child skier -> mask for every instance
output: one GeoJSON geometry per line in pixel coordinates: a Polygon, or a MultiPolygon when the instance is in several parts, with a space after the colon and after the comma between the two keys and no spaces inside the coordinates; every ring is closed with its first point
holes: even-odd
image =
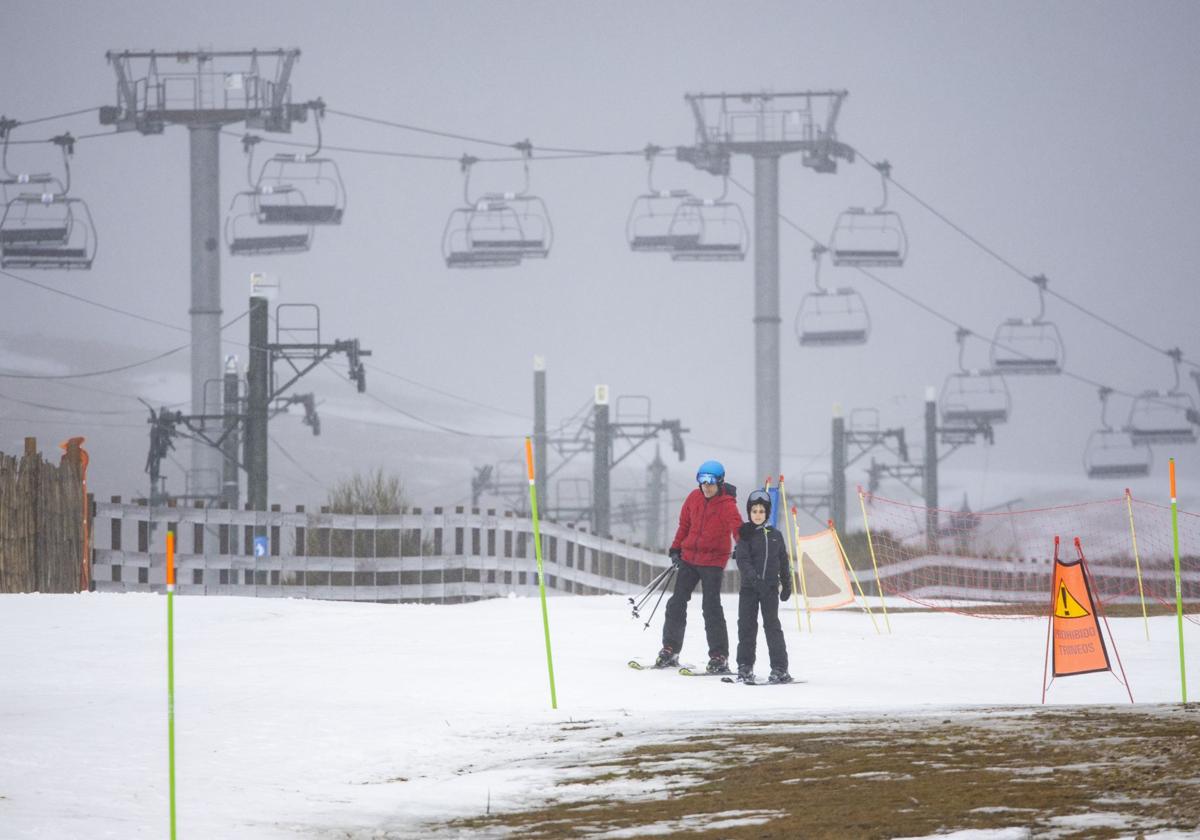
{"type": "Polygon", "coordinates": [[[758,629],[758,613],[761,608],[771,667],[769,683],[788,683],[793,679],[788,672],[788,660],[784,637],[778,615],[780,602],[788,600],[791,594],[791,578],[785,542],[782,533],[766,524],[770,514],[771,502],[769,494],[762,490],[754,490],[747,499],[747,511],[750,521],[742,525],[734,555],[741,577],[739,597],[737,662],[739,681],[754,683],[753,670],[758,629]]]}

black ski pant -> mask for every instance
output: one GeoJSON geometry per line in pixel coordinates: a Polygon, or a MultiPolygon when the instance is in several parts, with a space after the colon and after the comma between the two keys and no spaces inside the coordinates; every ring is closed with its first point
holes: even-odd
{"type": "Polygon", "coordinates": [[[727,628],[720,600],[721,587],[724,571],[722,567],[693,565],[685,561],[679,566],[673,593],[666,605],[663,633],[663,646],[678,654],[682,648],[686,627],[688,602],[698,582],[702,587],[702,609],[710,658],[715,656],[728,657],[729,645],[727,628]]]}
{"type": "Polygon", "coordinates": [[[776,588],[772,587],[763,592],[754,587],[742,587],[739,592],[737,665],[753,667],[756,657],[756,646],[758,631],[758,614],[761,609],[771,669],[788,671],[788,659],[784,637],[779,618],[780,604],[776,588]]]}

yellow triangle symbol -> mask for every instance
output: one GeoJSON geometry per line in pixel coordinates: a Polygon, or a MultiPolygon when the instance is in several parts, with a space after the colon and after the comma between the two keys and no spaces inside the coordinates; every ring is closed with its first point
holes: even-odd
{"type": "Polygon", "coordinates": [[[1067,589],[1064,582],[1060,580],[1059,596],[1056,600],[1055,616],[1062,618],[1075,618],[1084,617],[1090,615],[1087,609],[1080,604],[1071,594],[1067,589]]]}

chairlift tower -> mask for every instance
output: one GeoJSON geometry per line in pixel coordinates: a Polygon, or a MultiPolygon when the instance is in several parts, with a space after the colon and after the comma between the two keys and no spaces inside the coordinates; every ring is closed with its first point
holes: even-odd
{"type": "MultiPolygon", "coordinates": [[[[144,135],[161,134],[169,124],[188,127],[190,148],[191,265],[191,353],[192,413],[203,416],[205,383],[222,379],[220,273],[221,207],[219,188],[219,138],[223,126],[244,122],[248,127],[273,132],[290,132],[292,122],[306,120],[308,104],[292,105],[290,93],[290,71],[301,53],[297,48],[241,51],[110,51],[105,54],[117,77],[117,105],[100,108],[100,124],[116,126],[117,131],[138,131],[144,135]],[[159,63],[174,62],[178,67],[160,69],[159,63]]],[[[192,473],[206,484],[195,488],[198,494],[216,497],[221,493],[222,452],[206,445],[195,444],[191,454],[192,473]]]]}
{"type": "Polygon", "coordinates": [[[756,475],[774,475],[781,472],[779,235],[779,159],[786,154],[801,153],[803,165],[821,174],[835,174],[838,158],[853,162],[855,150],[837,140],[836,123],[847,90],[786,93],[687,94],[685,98],[696,120],[696,146],[677,148],[676,158],[716,175],[728,175],[731,155],[748,154],[754,161],[755,367],[756,439],[756,475]]]}

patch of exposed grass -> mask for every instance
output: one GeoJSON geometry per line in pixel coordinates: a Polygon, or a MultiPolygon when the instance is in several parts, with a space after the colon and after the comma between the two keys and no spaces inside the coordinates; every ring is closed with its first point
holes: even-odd
{"type": "Polygon", "coordinates": [[[653,825],[698,838],[885,838],[961,829],[995,829],[1017,826],[1063,838],[1108,838],[1157,829],[1196,830],[1200,825],[1200,707],[1106,707],[1026,711],[998,710],[927,718],[847,719],[833,732],[827,719],[818,727],[805,727],[803,720],[771,728],[757,721],[680,741],[640,746],[596,762],[593,777],[573,775],[573,790],[597,783],[596,795],[531,810],[456,821],[447,825],[464,835],[570,838],[623,829],[630,837],[653,825]],[[664,790],[662,798],[625,800],[607,795],[602,783],[611,780],[651,782],[664,790]],[[1111,814],[1111,828],[1093,824],[1075,829],[1060,819],[1081,814],[1111,814]],[[755,815],[754,821],[723,818],[734,811],[755,815]]]}

